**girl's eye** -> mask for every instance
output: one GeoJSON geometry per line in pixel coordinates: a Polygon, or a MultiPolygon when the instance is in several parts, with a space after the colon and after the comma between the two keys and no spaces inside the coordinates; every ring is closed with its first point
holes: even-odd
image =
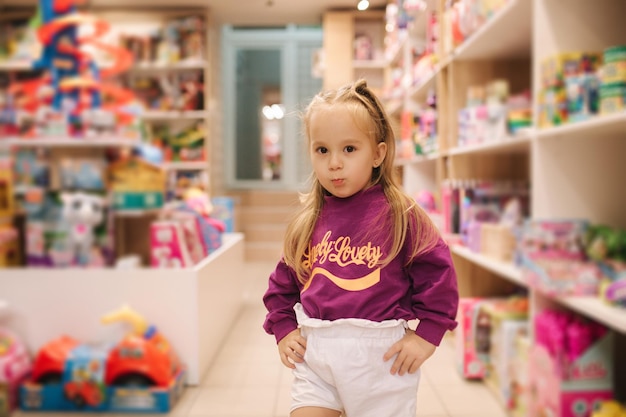
{"type": "Polygon", "coordinates": [[[327,153],[328,151],[328,149],[324,147],[320,147],[316,149],[316,152],[323,154],[327,153]]]}
{"type": "Polygon", "coordinates": [[[346,146],[345,151],[349,153],[353,152],[357,149],[353,146],[346,146]]]}

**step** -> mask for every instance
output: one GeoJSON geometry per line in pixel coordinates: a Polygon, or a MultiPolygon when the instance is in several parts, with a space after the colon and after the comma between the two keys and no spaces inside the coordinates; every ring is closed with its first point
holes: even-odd
{"type": "Polygon", "coordinates": [[[286,224],[272,224],[262,223],[256,224],[252,223],[244,226],[242,230],[246,237],[246,241],[253,242],[282,242],[284,239],[286,228],[286,224]]]}
{"type": "Polygon", "coordinates": [[[259,224],[282,224],[286,225],[295,213],[296,209],[287,207],[250,207],[245,206],[240,207],[238,219],[241,230],[244,230],[248,225],[259,224]]]}
{"type": "Polygon", "coordinates": [[[263,206],[267,207],[278,206],[282,206],[297,207],[299,204],[299,194],[293,191],[251,190],[250,191],[232,192],[228,193],[231,197],[235,198],[239,205],[244,206],[263,206]]]}
{"type": "Polygon", "coordinates": [[[253,242],[245,241],[245,258],[247,262],[278,262],[282,253],[282,242],[263,242],[259,243],[253,242]]]}

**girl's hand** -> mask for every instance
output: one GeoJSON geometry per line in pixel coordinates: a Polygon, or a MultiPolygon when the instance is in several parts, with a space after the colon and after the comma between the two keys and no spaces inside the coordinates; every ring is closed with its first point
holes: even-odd
{"type": "Polygon", "coordinates": [[[389,372],[393,375],[397,374],[402,375],[406,373],[412,374],[416,372],[427,359],[435,352],[436,346],[427,341],[416,334],[412,330],[408,329],[404,337],[393,345],[385,354],[383,358],[385,362],[397,354],[396,358],[389,372]]]}
{"type": "Polygon", "coordinates": [[[278,348],[280,357],[283,364],[288,368],[295,369],[294,363],[302,363],[306,348],[306,339],[301,336],[299,327],[288,334],[278,342],[278,348]]]}

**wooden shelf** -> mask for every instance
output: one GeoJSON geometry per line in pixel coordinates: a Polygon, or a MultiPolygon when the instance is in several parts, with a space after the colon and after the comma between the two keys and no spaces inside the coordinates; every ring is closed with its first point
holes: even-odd
{"type": "Polygon", "coordinates": [[[387,66],[387,61],[383,60],[354,60],[353,63],[353,68],[356,69],[385,69],[387,66]]]}
{"type": "Polygon", "coordinates": [[[426,155],[417,155],[410,159],[404,158],[397,158],[395,162],[395,166],[403,166],[419,164],[426,163],[432,163],[436,161],[440,156],[436,153],[426,155]]]}
{"type": "MultiPolygon", "coordinates": [[[[169,63],[141,62],[134,65],[128,70],[131,72],[147,71],[154,72],[169,72],[193,70],[205,70],[208,64],[206,61],[192,60],[194,61],[182,61],[175,63],[169,63]]],[[[31,61],[0,61],[0,71],[28,71],[33,70],[31,61]]],[[[110,65],[106,63],[101,63],[98,68],[105,69],[110,65]]]]}
{"type": "Polygon", "coordinates": [[[409,89],[408,96],[415,100],[423,101],[430,90],[435,88],[435,84],[437,73],[441,70],[438,65],[431,73],[427,75],[417,84],[409,89]]]}
{"type": "Polygon", "coordinates": [[[453,52],[454,60],[492,60],[529,57],[531,54],[532,36],[531,13],[531,0],[510,0],[499,11],[472,34],[460,45],[453,52]]]}
{"type": "MultiPolygon", "coordinates": [[[[605,325],[619,332],[626,334],[626,309],[608,305],[598,297],[594,296],[558,296],[554,297],[545,295],[558,303],[580,314],[605,325]]],[[[495,260],[481,254],[473,252],[466,247],[458,245],[450,245],[451,252],[468,260],[518,285],[528,288],[528,284],[524,281],[522,270],[514,264],[495,260]]]]}
{"type": "Polygon", "coordinates": [[[0,147],[4,146],[11,147],[42,147],[46,148],[63,147],[112,147],[135,146],[142,142],[138,139],[126,139],[113,137],[91,138],[36,138],[32,139],[26,138],[11,138],[0,140],[0,147]]]}
{"type": "Polygon", "coordinates": [[[571,296],[567,297],[556,297],[555,300],[566,307],[598,322],[620,333],[626,334],[626,309],[612,306],[607,304],[597,297],[589,296],[571,296]]]}
{"type": "Polygon", "coordinates": [[[486,269],[499,275],[520,286],[527,287],[527,284],[523,278],[521,269],[510,262],[499,261],[478,253],[473,252],[469,248],[459,245],[451,245],[450,249],[454,253],[486,269]]]}
{"type": "Polygon", "coordinates": [[[193,70],[205,70],[209,62],[202,60],[193,60],[191,61],[182,61],[175,63],[167,63],[145,62],[138,62],[129,69],[134,72],[141,71],[169,72],[193,70]]]}
{"type": "Polygon", "coordinates": [[[552,137],[565,136],[570,136],[586,135],[594,137],[605,135],[615,135],[620,134],[624,135],[626,132],[626,112],[620,112],[615,114],[596,116],[583,121],[572,122],[557,126],[546,128],[537,129],[537,136],[541,139],[552,137]]]}
{"type": "Polygon", "coordinates": [[[181,120],[179,119],[192,120],[197,119],[199,120],[207,118],[207,111],[202,110],[190,111],[171,111],[149,110],[145,110],[141,116],[143,120],[153,121],[166,120],[181,120]]]}
{"type": "Polygon", "coordinates": [[[19,71],[28,71],[33,70],[31,62],[25,61],[0,61],[0,72],[19,71]]]}
{"type": "Polygon", "coordinates": [[[499,141],[490,142],[463,147],[456,147],[447,151],[448,155],[462,155],[467,154],[482,153],[486,154],[491,153],[505,153],[528,152],[530,151],[530,145],[532,141],[532,134],[522,134],[499,141]]]}
{"type": "Polygon", "coordinates": [[[172,171],[179,170],[202,170],[206,169],[208,165],[208,161],[181,161],[177,162],[166,162],[160,165],[166,170],[172,171]]]}

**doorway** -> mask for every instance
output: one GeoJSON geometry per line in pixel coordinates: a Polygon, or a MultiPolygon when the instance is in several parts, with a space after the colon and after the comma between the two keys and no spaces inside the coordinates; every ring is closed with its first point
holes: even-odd
{"type": "Polygon", "coordinates": [[[313,71],[314,63],[322,46],[322,28],[299,27],[291,25],[283,28],[259,29],[224,27],[222,32],[224,112],[224,162],[226,187],[233,189],[288,189],[299,190],[308,178],[310,169],[301,127],[300,114],[309,101],[322,87],[322,78],[313,71]]]}

